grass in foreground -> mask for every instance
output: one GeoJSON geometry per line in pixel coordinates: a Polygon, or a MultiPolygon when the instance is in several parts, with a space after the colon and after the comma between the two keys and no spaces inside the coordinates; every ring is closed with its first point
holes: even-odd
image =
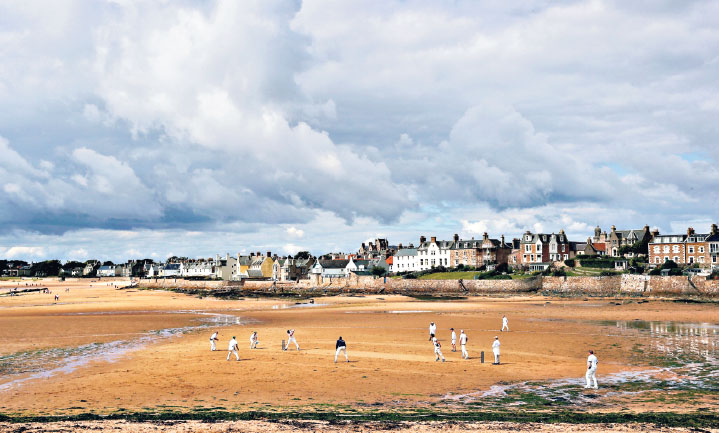
{"type": "Polygon", "coordinates": [[[480,422],[557,423],[586,424],[613,423],[648,423],[662,426],[703,428],[716,426],[719,422],[719,414],[710,411],[686,413],[660,412],[632,413],[590,413],[567,411],[541,412],[523,411],[496,411],[448,412],[425,410],[398,412],[342,412],[332,411],[282,412],[260,411],[234,412],[222,410],[195,410],[189,411],[150,410],[138,412],[119,411],[107,414],[85,413],[70,415],[47,416],[33,415],[9,415],[0,413],[0,422],[15,423],[108,420],[124,420],[136,422],[144,422],[178,420],[196,420],[208,422],[246,420],[267,420],[271,421],[294,420],[308,420],[337,422],[402,421],[447,421],[480,422]]]}

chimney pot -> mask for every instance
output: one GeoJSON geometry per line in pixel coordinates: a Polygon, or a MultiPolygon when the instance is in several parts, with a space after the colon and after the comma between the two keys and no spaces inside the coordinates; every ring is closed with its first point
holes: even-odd
{"type": "Polygon", "coordinates": [[[419,241],[420,239],[420,245],[424,243],[426,241],[426,237],[424,236],[420,236],[419,241]]]}
{"type": "Polygon", "coordinates": [[[436,236],[432,236],[431,238],[431,242],[434,243],[436,243],[436,236]]]}
{"type": "Polygon", "coordinates": [[[267,253],[267,257],[271,257],[271,253],[269,250],[267,253]]]}
{"type": "Polygon", "coordinates": [[[459,241],[459,235],[455,233],[454,236],[454,241],[457,242],[459,241]]]}
{"type": "Polygon", "coordinates": [[[483,234],[483,240],[488,240],[488,234],[489,233],[485,232],[483,234]]]}

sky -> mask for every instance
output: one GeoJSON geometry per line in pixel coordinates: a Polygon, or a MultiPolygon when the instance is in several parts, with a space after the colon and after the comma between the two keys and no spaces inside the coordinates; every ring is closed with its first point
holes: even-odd
{"type": "Polygon", "coordinates": [[[571,240],[585,241],[595,227],[627,229],[649,226],[663,233],[684,233],[689,225],[704,233],[719,217],[719,2],[697,0],[433,1],[111,0],[6,0],[0,3],[0,258],[34,261],[52,258],[65,260],[198,257],[261,251],[277,253],[353,251],[370,238],[388,237],[391,244],[418,242],[419,235],[439,237],[517,236],[527,230],[551,233],[564,229],[571,240]]]}

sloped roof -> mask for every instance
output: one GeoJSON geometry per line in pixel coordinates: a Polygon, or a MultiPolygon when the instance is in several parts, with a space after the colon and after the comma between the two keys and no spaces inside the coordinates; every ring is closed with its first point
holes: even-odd
{"type": "Polygon", "coordinates": [[[349,262],[349,260],[319,260],[319,264],[324,268],[326,269],[339,268],[346,268],[346,267],[349,262]]]}

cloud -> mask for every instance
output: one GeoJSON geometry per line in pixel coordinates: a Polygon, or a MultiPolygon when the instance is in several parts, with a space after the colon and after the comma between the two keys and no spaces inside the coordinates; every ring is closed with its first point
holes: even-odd
{"type": "Polygon", "coordinates": [[[353,250],[361,239],[379,231],[406,241],[422,232],[474,234],[562,228],[581,237],[596,224],[640,227],[647,223],[668,230],[684,221],[709,221],[719,213],[719,127],[716,121],[719,5],[712,2],[657,3],[640,7],[627,2],[604,0],[526,3],[478,2],[372,1],[368,4],[314,0],[296,2],[211,0],[204,2],[92,2],[61,0],[56,9],[39,8],[16,2],[0,6],[6,24],[0,31],[0,192],[0,223],[5,229],[2,244],[43,246],[47,255],[82,249],[98,255],[91,233],[102,232],[112,255],[129,250],[211,255],[215,252],[197,238],[238,242],[217,248],[282,249],[288,237],[302,239],[307,248],[353,250]],[[110,233],[139,232],[151,246],[115,246],[110,233]],[[187,232],[201,233],[189,242],[187,232]]]}
{"type": "Polygon", "coordinates": [[[15,246],[5,249],[3,253],[2,253],[4,257],[11,259],[20,258],[24,258],[41,257],[45,255],[45,249],[42,247],[15,246]]]}
{"type": "Polygon", "coordinates": [[[304,231],[293,226],[294,227],[288,227],[286,230],[287,234],[293,237],[300,238],[304,237],[304,231]]]}

